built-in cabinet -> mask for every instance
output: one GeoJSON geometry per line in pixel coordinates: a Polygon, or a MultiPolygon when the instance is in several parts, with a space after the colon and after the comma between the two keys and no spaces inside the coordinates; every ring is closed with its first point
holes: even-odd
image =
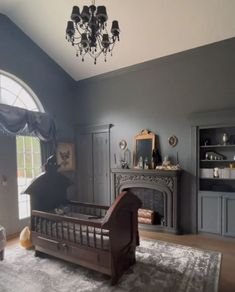
{"type": "Polygon", "coordinates": [[[235,237],[235,194],[227,193],[205,192],[199,192],[198,200],[198,204],[199,208],[198,207],[199,214],[198,219],[198,227],[199,231],[211,233],[220,235],[227,236],[235,237]]]}
{"type": "Polygon", "coordinates": [[[210,233],[225,236],[235,237],[235,126],[222,126],[220,127],[204,127],[198,128],[197,178],[198,200],[198,231],[210,233]]]}
{"type": "Polygon", "coordinates": [[[108,125],[106,126],[98,126],[86,127],[79,130],[77,141],[78,151],[78,159],[77,163],[78,167],[78,192],[79,200],[84,202],[101,204],[106,205],[110,205],[110,196],[111,198],[110,191],[110,126],[108,125]]]}

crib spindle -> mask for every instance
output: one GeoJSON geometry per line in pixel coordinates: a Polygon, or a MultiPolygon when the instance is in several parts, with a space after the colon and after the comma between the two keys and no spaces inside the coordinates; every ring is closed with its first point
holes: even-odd
{"type": "Polygon", "coordinates": [[[56,238],[58,241],[58,222],[55,223],[55,228],[56,238]]]}
{"type": "Polygon", "coordinates": [[[70,236],[69,227],[69,223],[67,221],[67,240],[71,241],[70,240],[70,236]]]}
{"type": "Polygon", "coordinates": [[[44,220],[45,228],[45,234],[48,235],[48,220],[46,219],[44,220]]]}
{"type": "Polygon", "coordinates": [[[73,222],[73,240],[75,244],[76,242],[76,226],[73,222]]]}
{"type": "Polygon", "coordinates": [[[86,237],[87,241],[87,245],[90,247],[89,233],[89,232],[87,224],[86,227],[86,235],[87,239],[86,237]]]}
{"type": "Polygon", "coordinates": [[[93,238],[94,236],[94,247],[96,248],[97,247],[96,234],[96,229],[94,226],[93,238]]]}
{"type": "Polygon", "coordinates": [[[103,249],[103,229],[101,227],[101,249],[103,249]]]}
{"type": "Polygon", "coordinates": [[[52,227],[53,223],[54,222],[50,221],[50,236],[53,237],[53,228],[52,227]]]}
{"type": "Polygon", "coordinates": [[[61,232],[62,240],[64,240],[64,229],[63,220],[61,223],[61,232]]]}
{"type": "Polygon", "coordinates": [[[34,219],[33,222],[33,231],[34,231],[38,232],[37,223],[37,217],[32,218],[34,219]]]}
{"type": "Polygon", "coordinates": [[[40,232],[42,235],[42,218],[40,216],[39,221],[39,226],[40,232]]]}
{"type": "Polygon", "coordinates": [[[80,244],[83,245],[83,239],[82,230],[82,226],[80,225],[79,224],[80,228],[80,244]]]}

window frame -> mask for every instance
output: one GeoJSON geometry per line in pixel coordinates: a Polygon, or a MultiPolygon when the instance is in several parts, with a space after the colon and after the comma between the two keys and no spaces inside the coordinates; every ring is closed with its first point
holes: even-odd
{"type": "MultiPolygon", "coordinates": [[[[43,113],[45,112],[43,107],[41,103],[36,95],[30,87],[21,80],[15,76],[5,71],[1,70],[0,71],[0,104],[6,104],[12,106],[14,106],[18,99],[24,106],[19,106],[18,104],[18,107],[23,108],[27,110],[35,111],[43,113]],[[11,82],[15,82],[19,88],[19,90],[17,94],[11,90],[13,88],[8,88],[3,86],[2,81],[2,76],[6,77],[4,78],[9,78],[11,82]],[[36,107],[33,107],[29,108],[20,95],[23,90],[25,91],[27,95],[31,98],[36,107]],[[4,103],[2,98],[3,94],[3,90],[7,91],[13,96],[13,100],[14,100],[12,104],[6,103],[4,103]]],[[[17,140],[16,142],[16,149],[17,181],[17,191],[18,197],[17,195],[18,209],[18,216],[19,220],[22,220],[30,217],[30,197],[27,195],[22,195],[20,192],[21,187],[19,183],[18,168],[18,157],[17,140]],[[25,208],[29,211],[27,214],[28,216],[24,217],[21,216],[20,205],[22,205],[24,202],[28,207],[25,208]]],[[[27,179],[26,169],[24,167],[24,178],[27,179]]],[[[33,171],[34,171],[34,167],[32,167],[32,179],[35,177],[33,171]]],[[[40,149],[40,162],[41,160],[42,154],[40,149]]],[[[31,145],[32,147],[32,143],[33,139],[31,139],[31,145]]],[[[26,155],[25,151],[24,156],[24,160],[26,155]]],[[[39,139],[32,136],[31,136],[32,138],[39,139]]],[[[21,137],[27,137],[22,135],[21,137]]],[[[33,155],[33,153],[30,154],[33,155]]]]}

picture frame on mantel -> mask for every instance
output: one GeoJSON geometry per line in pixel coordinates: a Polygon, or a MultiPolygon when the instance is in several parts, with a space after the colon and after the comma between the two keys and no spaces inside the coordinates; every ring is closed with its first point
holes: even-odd
{"type": "Polygon", "coordinates": [[[56,157],[57,155],[57,163],[59,167],[58,170],[61,171],[75,171],[75,145],[72,143],[58,143],[57,146],[56,157]]]}

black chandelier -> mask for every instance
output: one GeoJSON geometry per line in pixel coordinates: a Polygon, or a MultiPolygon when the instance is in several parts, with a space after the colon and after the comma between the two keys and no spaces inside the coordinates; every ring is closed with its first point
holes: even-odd
{"type": "Polygon", "coordinates": [[[84,6],[81,14],[78,6],[74,6],[72,10],[71,19],[73,21],[67,21],[66,35],[66,39],[75,47],[76,51],[76,57],[81,56],[83,62],[86,54],[89,54],[94,60],[95,65],[98,57],[103,53],[105,62],[106,62],[106,57],[108,53],[112,54],[113,49],[117,40],[119,41],[119,37],[120,31],[118,21],[114,20],[112,23],[111,31],[111,35],[108,34],[107,27],[107,23],[108,17],[105,6],[95,6],[95,1],[93,0],[91,6],[84,6]]]}

